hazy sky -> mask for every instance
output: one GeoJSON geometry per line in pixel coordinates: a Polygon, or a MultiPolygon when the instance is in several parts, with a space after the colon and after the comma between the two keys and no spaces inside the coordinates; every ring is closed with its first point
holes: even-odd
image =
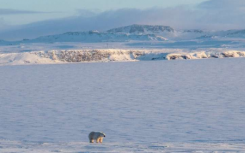
{"type": "Polygon", "coordinates": [[[71,16],[76,15],[82,10],[88,10],[96,12],[100,12],[113,9],[128,8],[147,9],[145,8],[159,7],[163,8],[172,7],[183,5],[194,6],[206,0],[0,0],[0,22],[3,21],[7,24],[12,24],[14,25],[19,24],[23,24],[50,19],[67,17],[71,16]]]}
{"type": "Polygon", "coordinates": [[[104,31],[112,28],[134,24],[139,24],[162,25],[170,26],[176,29],[201,29],[216,30],[239,29],[244,29],[245,17],[245,0],[0,0],[0,39],[12,39],[33,38],[44,35],[57,34],[67,32],[72,32],[94,30],[104,31]]]}

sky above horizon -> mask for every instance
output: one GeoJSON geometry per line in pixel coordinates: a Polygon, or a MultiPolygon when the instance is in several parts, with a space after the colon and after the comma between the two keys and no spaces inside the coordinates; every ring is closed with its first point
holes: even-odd
{"type": "Polygon", "coordinates": [[[244,29],[245,13],[245,0],[163,0],[0,0],[0,39],[34,38],[39,36],[57,34],[67,32],[72,32],[94,30],[104,31],[113,28],[135,24],[161,25],[170,26],[176,29],[191,29],[214,30],[244,29]]]}
{"type": "Polygon", "coordinates": [[[13,0],[0,0],[0,19],[1,21],[11,25],[17,25],[26,24],[38,21],[53,19],[59,18],[63,18],[71,16],[75,16],[85,12],[85,10],[97,13],[97,12],[101,12],[111,10],[121,9],[125,8],[144,9],[157,7],[158,8],[163,8],[174,7],[183,5],[188,6],[194,6],[198,4],[208,0],[174,0],[168,1],[170,0],[40,0],[17,0],[19,1],[13,0]]]}

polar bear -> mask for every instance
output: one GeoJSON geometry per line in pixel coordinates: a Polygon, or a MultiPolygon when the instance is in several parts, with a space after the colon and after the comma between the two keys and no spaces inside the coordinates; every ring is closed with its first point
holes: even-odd
{"type": "Polygon", "coordinates": [[[91,132],[88,137],[89,137],[89,139],[90,143],[94,143],[94,140],[96,140],[96,143],[100,143],[98,142],[102,143],[103,142],[103,138],[107,136],[102,132],[91,132]]]}

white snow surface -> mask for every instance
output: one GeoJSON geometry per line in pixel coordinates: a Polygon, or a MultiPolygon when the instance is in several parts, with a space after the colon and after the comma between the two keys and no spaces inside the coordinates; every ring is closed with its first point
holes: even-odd
{"type": "Polygon", "coordinates": [[[0,141],[0,145],[3,147],[0,149],[1,153],[58,153],[56,152],[65,153],[121,153],[119,152],[128,153],[140,153],[144,152],[151,153],[180,153],[178,152],[187,153],[227,153],[225,152],[234,153],[241,153],[245,152],[244,144],[240,143],[214,143],[216,144],[210,143],[154,143],[150,144],[124,143],[114,143],[94,144],[90,144],[86,142],[80,142],[58,143],[31,143],[12,141],[0,141]]]}
{"type": "Polygon", "coordinates": [[[204,153],[245,152],[245,97],[244,90],[245,58],[226,58],[225,59],[193,60],[138,62],[94,63],[72,64],[4,66],[0,66],[0,106],[0,153],[49,153],[53,152],[70,153],[93,152],[183,152],[204,153]],[[88,144],[88,134],[92,131],[102,131],[107,134],[103,144],[88,144]]]}

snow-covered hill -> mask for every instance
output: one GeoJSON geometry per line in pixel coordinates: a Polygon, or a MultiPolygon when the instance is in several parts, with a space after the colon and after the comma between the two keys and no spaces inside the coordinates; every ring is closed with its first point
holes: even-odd
{"type": "Polygon", "coordinates": [[[219,58],[226,58],[245,57],[245,51],[237,51],[233,50],[221,51],[207,51],[187,52],[181,51],[175,52],[171,52],[162,50],[157,51],[143,50],[126,50],[110,49],[105,50],[62,50],[40,51],[28,52],[22,53],[18,53],[0,54],[0,65],[11,65],[34,64],[47,64],[64,63],[87,62],[111,62],[118,61],[122,62],[127,61],[139,61],[160,60],[183,60],[196,59],[219,58]]]}
{"type": "Polygon", "coordinates": [[[165,42],[167,43],[193,41],[207,41],[209,42],[214,40],[217,41],[227,40],[232,42],[235,38],[237,40],[239,39],[244,40],[245,36],[245,30],[237,30],[215,31],[195,29],[191,29],[177,30],[169,26],[153,25],[139,25],[135,24],[129,26],[121,27],[99,32],[95,30],[93,31],[81,32],[68,32],[66,33],[39,37],[35,39],[26,39],[19,41],[12,41],[14,42],[8,41],[0,40],[0,45],[11,45],[33,43],[42,43],[69,42],[90,43],[113,42],[120,42],[124,43],[131,42],[165,42]]]}
{"type": "Polygon", "coordinates": [[[119,42],[138,41],[163,41],[167,40],[167,39],[161,36],[158,36],[154,34],[138,34],[118,33],[111,33],[95,31],[90,31],[88,32],[69,32],[62,34],[46,36],[41,37],[31,40],[25,40],[24,42],[49,42],[119,42]]]}
{"type": "Polygon", "coordinates": [[[62,34],[46,36],[40,37],[35,39],[22,41],[22,43],[29,43],[29,42],[33,43],[67,42],[118,42],[141,41],[164,41],[171,40],[175,41],[190,40],[201,40],[199,39],[207,40],[220,39],[224,38],[228,39],[237,38],[245,38],[245,30],[238,30],[216,31],[205,31],[197,29],[185,30],[176,30],[168,26],[138,25],[132,25],[130,26],[121,27],[102,32],[96,31],[80,32],[69,32],[62,34]]]}
{"type": "Polygon", "coordinates": [[[240,39],[238,38],[243,39],[245,38],[245,30],[243,29],[241,30],[234,30],[218,31],[209,31],[203,32],[201,36],[197,38],[200,39],[207,39],[211,40],[216,39],[231,39],[235,38],[240,39]]]}

